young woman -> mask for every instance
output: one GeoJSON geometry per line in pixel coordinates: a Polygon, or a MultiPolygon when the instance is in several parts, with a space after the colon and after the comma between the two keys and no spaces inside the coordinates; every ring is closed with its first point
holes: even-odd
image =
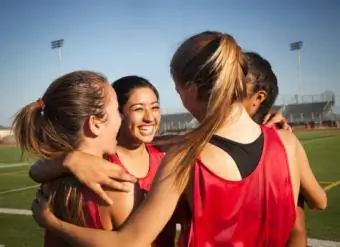
{"type": "MultiPolygon", "coordinates": [[[[108,232],[76,226],[56,218],[49,209],[42,196],[38,197],[32,208],[37,222],[61,235],[70,242],[84,246],[147,246],[154,240],[171,216],[181,195],[185,194],[192,212],[189,246],[225,246],[232,245],[255,246],[284,246],[287,242],[295,221],[295,210],[300,184],[304,179],[300,178],[300,163],[305,162],[301,145],[291,132],[278,132],[273,128],[261,127],[251,120],[241,103],[246,94],[244,79],[246,72],[242,51],[230,35],[214,32],[204,32],[191,37],[180,46],[172,59],[171,70],[177,90],[185,107],[201,122],[197,129],[187,134],[181,143],[169,151],[165,158],[151,191],[140,207],[135,211],[118,231],[108,232]],[[232,146],[232,153],[210,142],[217,139],[232,146]],[[247,150],[241,156],[238,149],[247,150]]],[[[303,187],[309,189],[310,184],[303,184],[303,187]]]]}
{"type": "MultiPolygon", "coordinates": [[[[14,133],[17,142],[21,149],[42,158],[51,159],[75,150],[95,156],[101,157],[105,154],[112,154],[116,152],[116,137],[121,123],[121,119],[119,114],[116,94],[104,76],[90,71],[77,71],[65,75],[55,80],[48,88],[41,99],[26,106],[20,110],[13,122],[14,133]]],[[[82,226],[89,226],[92,212],[89,204],[91,200],[91,192],[82,186],[71,176],[52,183],[49,189],[51,193],[49,199],[53,212],[64,220],[82,226]]],[[[63,246],[67,244],[47,231],[45,238],[45,246],[63,246]]],[[[112,207],[102,204],[99,212],[109,218],[112,207]]],[[[108,227],[104,221],[104,227],[108,227]]]]}
{"type": "MultiPolygon", "coordinates": [[[[134,76],[127,76],[119,79],[111,84],[117,95],[119,110],[122,117],[122,122],[117,139],[118,143],[116,153],[108,156],[109,161],[119,165],[124,171],[138,179],[137,184],[127,183],[126,186],[130,193],[123,193],[119,191],[106,190],[106,194],[114,203],[111,208],[110,215],[102,211],[101,207],[102,201],[98,196],[93,195],[89,196],[86,205],[90,214],[87,220],[87,227],[110,230],[119,228],[125,221],[131,213],[140,203],[145,198],[145,193],[149,191],[153,180],[161,160],[164,154],[155,147],[150,144],[152,141],[158,129],[160,120],[160,115],[159,94],[155,87],[148,81],[142,77],[134,76]]],[[[174,246],[176,230],[176,225],[169,223],[154,243],[154,246],[174,246]]],[[[45,175],[43,171],[45,164],[41,162],[31,168],[31,177],[36,180],[45,175]]],[[[64,182],[59,179],[52,184],[64,182]]],[[[47,166],[49,161],[45,161],[47,166]]],[[[83,161],[77,164],[83,164],[83,161]]]]}
{"type": "MultiPolygon", "coordinates": [[[[118,144],[116,154],[112,156],[110,160],[114,163],[120,165],[124,170],[138,179],[136,184],[129,184],[131,191],[134,191],[134,197],[129,193],[115,192],[116,196],[112,198],[116,208],[116,219],[119,221],[115,229],[119,228],[125,221],[131,213],[143,200],[149,190],[150,191],[152,183],[164,153],[151,144],[158,129],[161,116],[160,111],[159,94],[156,88],[148,81],[142,77],[134,76],[126,76],[115,81],[112,85],[117,94],[120,112],[122,117],[122,124],[118,136],[118,144]]],[[[153,244],[153,246],[174,246],[176,231],[176,225],[171,221],[163,230],[153,244]]]]}
{"type": "MultiPolygon", "coordinates": [[[[253,119],[258,123],[262,123],[264,118],[271,108],[274,103],[278,93],[277,79],[271,68],[270,63],[254,52],[245,52],[248,67],[247,84],[247,96],[243,103],[248,112],[252,115],[254,115],[253,119]]],[[[308,198],[308,205],[312,208],[324,209],[326,206],[326,194],[315,178],[309,167],[306,168],[302,167],[301,172],[305,174],[308,179],[308,183],[313,183],[309,188],[314,188],[314,190],[304,191],[300,192],[299,199],[298,198],[297,216],[296,221],[287,246],[294,247],[301,247],[307,245],[307,236],[304,219],[304,197],[308,198]]],[[[308,165],[308,162],[302,163],[308,165]]]]}
{"type": "MultiPolygon", "coordinates": [[[[157,170],[163,155],[159,150],[150,144],[152,142],[160,121],[159,96],[155,87],[145,79],[137,76],[126,76],[114,82],[112,85],[117,95],[120,113],[123,119],[118,138],[118,146],[115,154],[109,157],[110,161],[120,166],[128,173],[138,178],[137,188],[135,190],[133,184],[127,184],[128,188],[132,193],[107,192],[109,198],[115,202],[115,205],[110,218],[106,217],[102,214],[99,206],[101,202],[98,197],[91,195],[87,203],[88,208],[91,214],[87,221],[87,226],[100,229],[118,229],[124,222],[132,211],[143,200],[144,192],[148,192],[157,170]]],[[[184,223],[184,218],[188,219],[185,213],[187,207],[183,200],[175,215],[156,240],[154,244],[157,246],[174,246],[176,230],[176,223],[184,223]]],[[[41,166],[49,165],[41,162],[31,168],[31,175],[33,179],[39,180],[39,177],[46,175],[41,166]]],[[[96,160],[86,158],[78,164],[89,162],[93,164],[97,164],[96,160]]],[[[59,179],[53,184],[66,182],[59,179]]],[[[185,223],[181,228],[185,231],[185,223]]],[[[74,155],[82,156],[78,152],[74,155]]],[[[101,167],[96,165],[97,168],[101,167]]]]}

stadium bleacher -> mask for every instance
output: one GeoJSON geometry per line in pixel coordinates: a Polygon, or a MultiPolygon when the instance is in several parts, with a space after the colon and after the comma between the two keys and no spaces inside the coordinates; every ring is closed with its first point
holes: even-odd
{"type": "Polygon", "coordinates": [[[294,123],[294,124],[299,123],[303,124],[309,122],[319,122],[322,117],[325,113],[326,109],[328,105],[328,102],[317,102],[315,103],[308,103],[294,104],[290,104],[284,107],[283,108],[283,113],[289,122],[294,123]]]}
{"type": "MultiPolygon", "coordinates": [[[[314,128],[315,125],[323,125],[331,127],[337,126],[338,124],[336,117],[332,110],[333,105],[332,102],[326,101],[321,102],[301,103],[298,104],[296,103],[284,105],[276,105],[272,107],[272,111],[280,111],[285,117],[289,123],[291,126],[311,124],[314,128]]],[[[194,128],[198,124],[191,114],[186,112],[187,113],[180,113],[168,114],[162,115],[162,118],[158,135],[171,134],[181,133],[185,132],[190,129],[194,128]]]]}

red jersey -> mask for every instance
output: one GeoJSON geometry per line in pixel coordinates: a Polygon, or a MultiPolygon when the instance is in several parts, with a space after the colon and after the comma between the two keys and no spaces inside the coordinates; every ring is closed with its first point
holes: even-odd
{"type": "Polygon", "coordinates": [[[262,127],[264,137],[264,141],[262,155],[259,164],[251,174],[240,181],[231,181],[220,178],[213,173],[203,164],[201,160],[197,160],[194,170],[194,183],[192,216],[189,237],[189,241],[184,245],[192,247],[222,247],[233,246],[238,247],[259,246],[278,247],[285,246],[288,240],[295,221],[295,207],[287,155],[284,147],[277,132],[274,128],[262,127]]]}
{"type": "MultiPolygon", "coordinates": [[[[140,190],[146,193],[150,191],[152,183],[154,179],[162,158],[163,158],[165,154],[155,147],[151,145],[146,145],[149,155],[149,170],[147,175],[143,178],[138,179],[138,184],[140,190]]],[[[92,193],[84,193],[85,197],[87,210],[88,214],[87,221],[87,226],[92,228],[103,229],[103,226],[100,219],[99,210],[97,203],[96,195],[92,193]]],[[[173,247],[175,242],[176,231],[175,226],[176,223],[173,217],[162,231],[154,242],[152,246],[168,247],[173,247]]],[[[118,155],[112,155],[109,160],[113,163],[119,165],[126,171],[126,169],[119,159],[118,155]]]]}
{"type": "MultiPolygon", "coordinates": [[[[87,227],[92,228],[99,229],[103,229],[103,225],[100,218],[100,214],[98,204],[98,196],[88,189],[84,187],[83,194],[85,205],[85,212],[87,227]]],[[[149,155],[149,169],[148,173],[144,178],[138,179],[139,188],[145,192],[149,192],[153,181],[157,171],[162,158],[164,157],[164,153],[159,150],[155,147],[151,145],[146,145],[149,155]]],[[[176,232],[172,230],[174,226],[169,223],[164,229],[155,242],[157,246],[169,246],[173,247],[176,232]]],[[[60,238],[56,236],[52,233],[46,230],[45,236],[44,247],[57,247],[64,246],[65,242],[60,238]]],[[[119,159],[117,155],[110,155],[109,161],[118,165],[119,165],[126,170],[124,166],[119,159]]]]}
{"type": "MultiPolygon", "coordinates": [[[[140,189],[146,192],[150,192],[151,186],[157,171],[161,161],[165,154],[155,147],[147,143],[146,147],[149,154],[149,170],[147,175],[143,178],[139,178],[138,180],[138,184],[140,189]]],[[[109,160],[113,163],[114,163],[121,166],[125,171],[127,171],[126,169],[119,159],[117,155],[112,155],[109,160]]]]}

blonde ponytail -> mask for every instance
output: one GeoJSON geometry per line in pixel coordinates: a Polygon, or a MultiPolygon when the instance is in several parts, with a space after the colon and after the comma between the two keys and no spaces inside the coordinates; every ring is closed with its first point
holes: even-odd
{"type": "Polygon", "coordinates": [[[228,35],[223,35],[219,33],[206,32],[195,36],[184,43],[179,49],[180,51],[175,54],[172,62],[173,68],[176,68],[176,54],[185,54],[188,45],[191,49],[187,55],[192,56],[192,59],[188,59],[188,63],[184,64],[181,70],[171,69],[175,79],[181,77],[179,73],[185,73],[186,66],[194,67],[198,70],[193,78],[193,82],[202,81],[200,78],[195,77],[202,69],[206,72],[203,78],[210,83],[210,92],[202,92],[208,95],[207,107],[205,116],[198,127],[184,136],[180,144],[169,151],[168,155],[164,158],[164,163],[175,162],[175,171],[177,178],[177,187],[181,192],[185,188],[196,160],[213,135],[221,125],[230,115],[233,103],[241,100],[245,97],[246,93],[244,82],[244,64],[240,47],[238,46],[232,36],[228,35]],[[219,41],[217,48],[205,61],[203,64],[189,64],[195,62],[195,56],[200,56],[204,48],[197,48],[198,52],[194,53],[192,48],[196,44],[190,44],[190,41],[202,44],[199,39],[208,39],[210,38],[210,42],[205,42],[207,47],[211,42],[219,41]]]}

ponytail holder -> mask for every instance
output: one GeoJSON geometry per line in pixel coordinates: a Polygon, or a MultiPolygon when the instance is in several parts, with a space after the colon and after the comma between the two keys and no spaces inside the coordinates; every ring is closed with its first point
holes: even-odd
{"type": "Polygon", "coordinates": [[[41,111],[41,115],[44,115],[44,110],[46,106],[43,100],[41,99],[43,98],[39,98],[36,102],[37,102],[38,107],[41,111]]]}

